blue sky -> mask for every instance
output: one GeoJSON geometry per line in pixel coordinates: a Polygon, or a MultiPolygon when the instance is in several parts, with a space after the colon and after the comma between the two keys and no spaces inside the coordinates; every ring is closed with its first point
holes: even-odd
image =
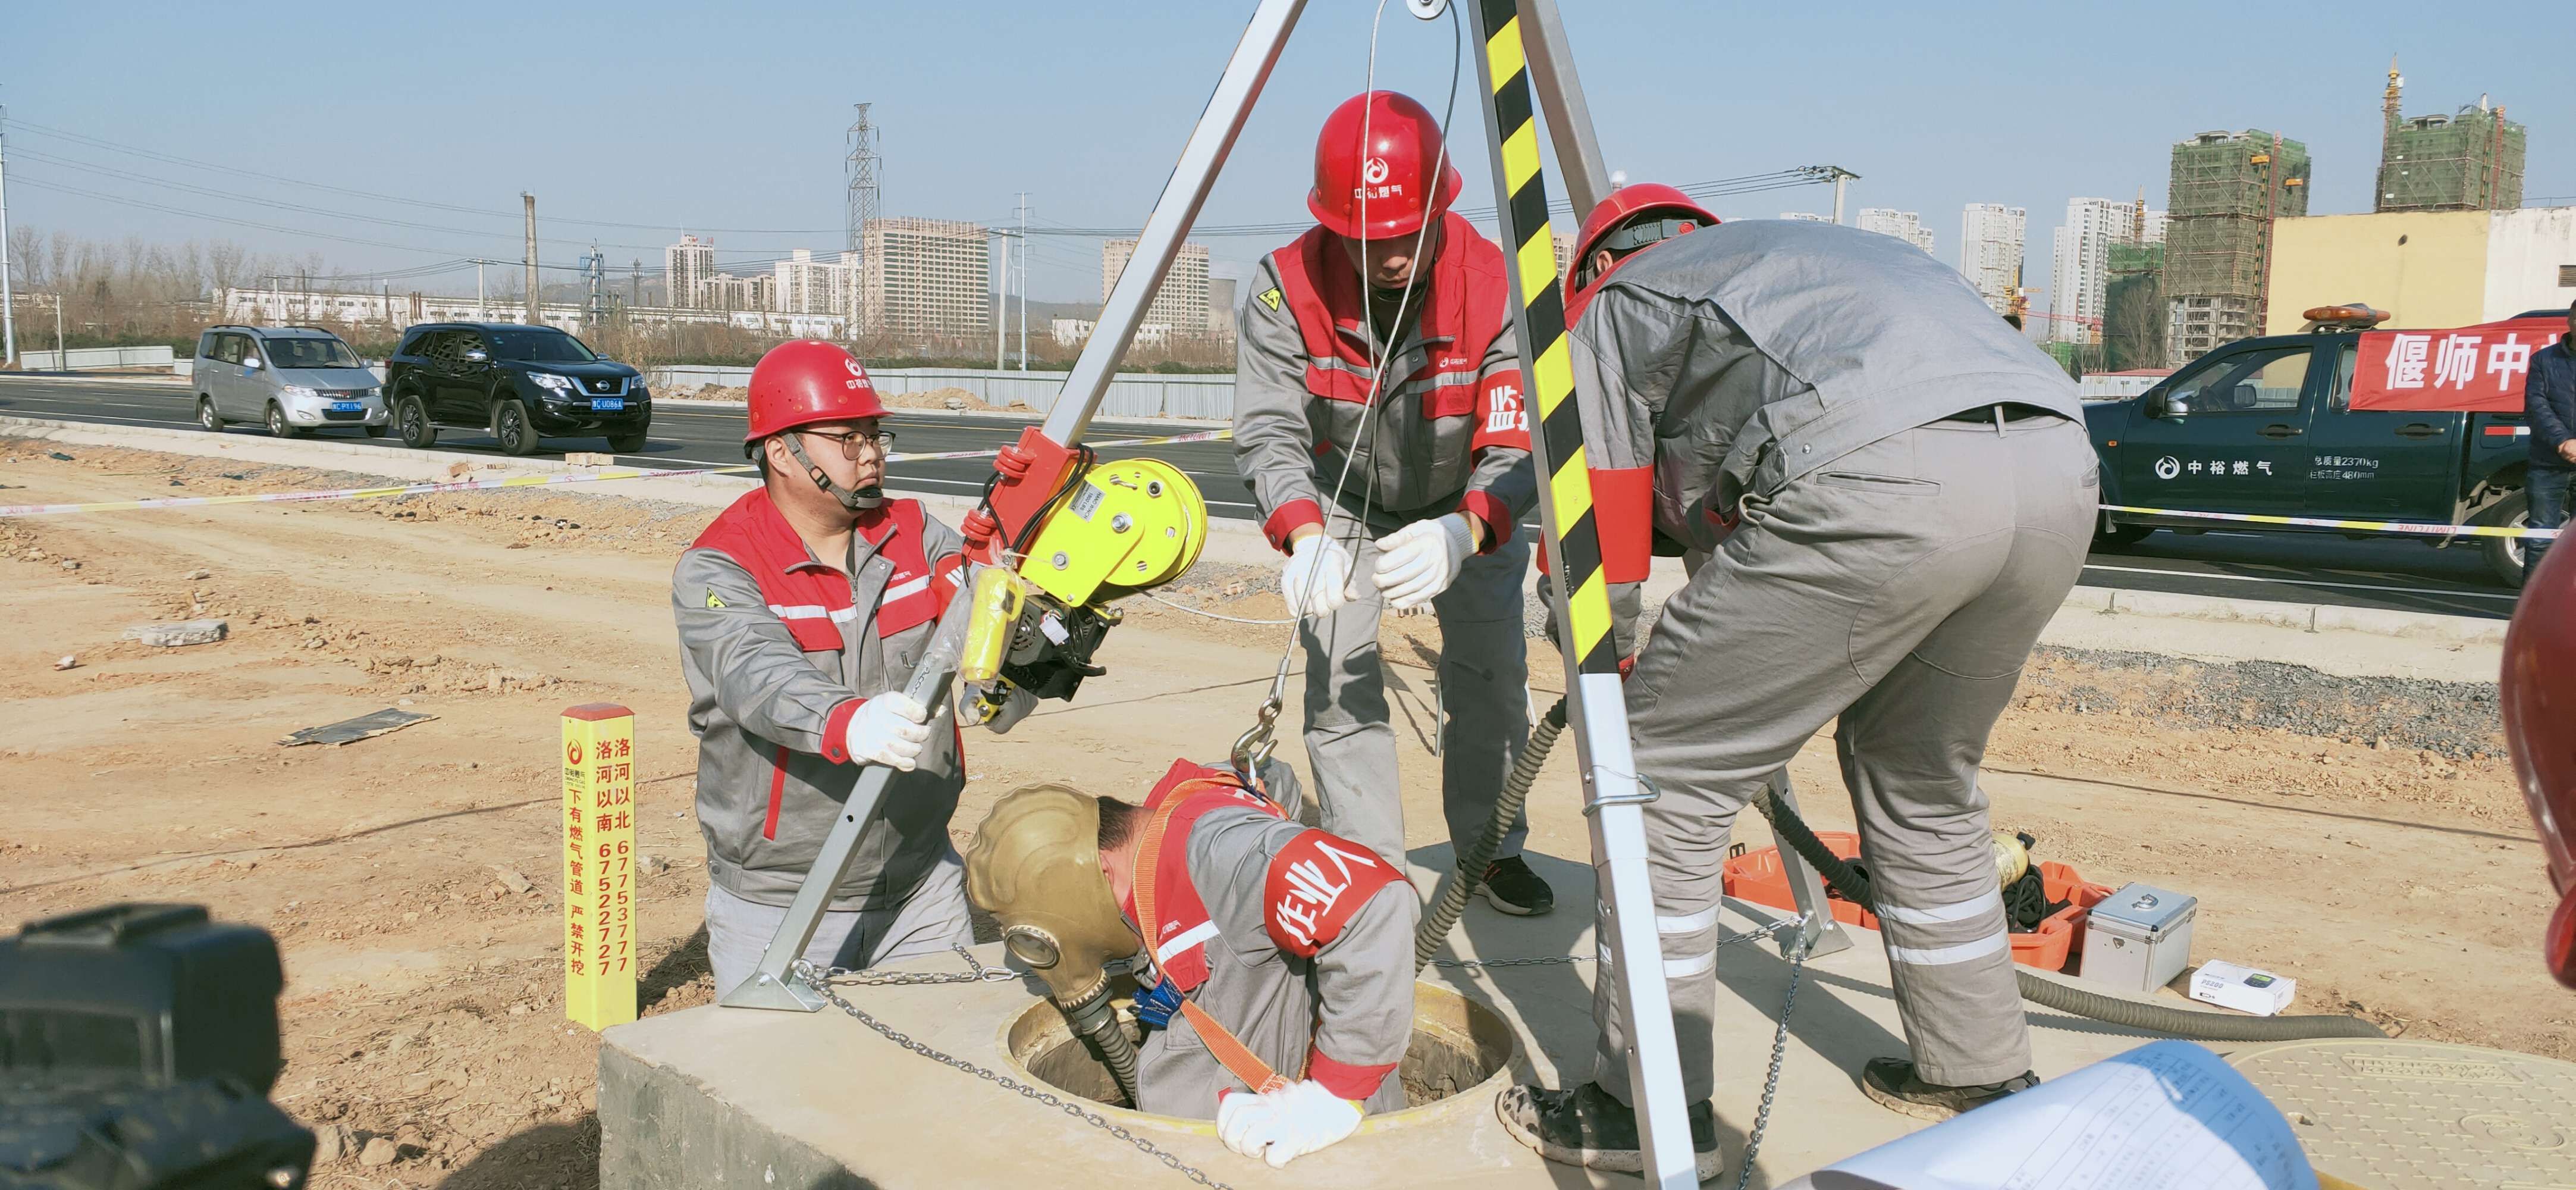
{"type": "MultiPolygon", "coordinates": [[[[1024,189],[1041,224],[1129,227],[1141,221],[1253,5],[1246,0],[1186,5],[776,3],[718,9],[641,1],[615,4],[232,5],[203,5],[17,6],[0,41],[0,100],[10,107],[10,220],[97,238],[233,239],[261,252],[320,256],[349,272],[402,269],[473,254],[516,261],[518,192],[538,193],[542,234],[652,268],[677,229],[710,229],[728,261],[840,247],[843,135],[853,101],[870,101],[882,131],[884,212],[1001,222],[1024,189]],[[50,129],[259,174],[220,173],[45,134],[50,129]],[[420,225],[407,227],[256,205],[167,183],[420,225]],[[415,248],[335,242],[217,223],[208,215],[415,248]],[[156,203],[183,215],[40,188],[47,184],[156,203]]],[[[2223,4],[1771,5],[1561,0],[1608,158],[1635,178],[1692,182],[1830,162],[1858,172],[1849,205],[1920,210],[1944,261],[1955,261],[1961,204],[1989,200],[2030,208],[2031,283],[2045,285],[2048,238],[2071,195],[2162,198],[2170,142],[2204,129],[2263,126],[2306,141],[2315,157],[2315,211],[2365,211],[2376,162],[2379,94],[2390,52],[2401,53],[2411,115],[2450,110],[2488,93],[2533,128],[2526,194],[2576,197],[2576,53],[2561,4],[2495,3],[2466,20],[2421,3],[2312,6],[2223,4]]],[[[1367,81],[1371,4],[1314,0],[1203,217],[1236,224],[1301,218],[1316,121],[1367,81]]],[[[1378,34],[1377,81],[1440,107],[1452,74],[1450,25],[1418,23],[1394,0],[1378,34]]],[[[1097,241],[1040,240],[1031,289],[1040,300],[1097,299],[1097,241]]],[[[1469,206],[1490,203],[1472,61],[1463,62],[1457,117],[1469,206]]],[[[1821,187],[1730,199],[1720,215],[1757,218],[1830,204],[1821,187]]],[[[1276,245],[1267,239],[1214,238],[1220,272],[1276,245]]],[[[549,242],[541,258],[569,265],[584,247],[549,242]]],[[[471,269],[412,284],[471,288],[471,269]]]]}

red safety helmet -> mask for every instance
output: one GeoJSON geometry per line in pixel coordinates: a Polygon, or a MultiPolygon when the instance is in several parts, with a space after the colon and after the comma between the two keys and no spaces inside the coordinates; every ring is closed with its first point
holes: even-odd
{"type": "Polygon", "coordinates": [[[884,416],[886,412],[862,364],[842,346],[819,340],[792,340],[773,347],[757,362],[749,382],[747,444],[804,425],[884,416]]]}
{"type": "Polygon", "coordinates": [[[2543,955],[2561,983],[2576,989],[2576,542],[2565,548],[2551,548],[2524,588],[2506,636],[2500,685],[2502,716],[2515,768],[2539,834],[2560,902],[2546,930],[2543,955]]]}
{"type": "Polygon", "coordinates": [[[1661,183],[1640,183],[1621,187],[1600,201],[1585,219],[1568,262],[1567,291],[1568,324],[1573,325],[1597,288],[1617,266],[1583,282],[1577,282],[1594,252],[1604,249],[1623,253],[1721,222],[1717,217],[1681,190],[1661,183]],[[1631,221],[1650,213],[1662,213],[1664,218],[1653,222],[1631,221]]]}
{"type": "Polygon", "coordinates": [[[1313,188],[1308,199],[1309,210],[1323,227],[1348,239],[1383,239],[1412,233],[1447,210],[1461,188],[1461,175],[1445,154],[1443,135],[1437,121],[1421,104],[1403,94],[1380,90],[1356,96],[1337,107],[1325,120],[1316,145],[1313,188]],[[1436,163],[1438,179],[1429,176],[1436,163]]]}

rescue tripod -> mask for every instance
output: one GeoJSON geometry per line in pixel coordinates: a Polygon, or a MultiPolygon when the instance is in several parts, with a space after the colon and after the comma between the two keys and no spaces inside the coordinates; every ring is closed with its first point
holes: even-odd
{"type": "MultiPolygon", "coordinates": [[[[1626,1058],[1651,1182],[1678,1190],[1697,1185],[1670,1006],[1662,966],[1640,806],[1657,795],[1635,777],[1578,411],[1572,395],[1562,291],[1556,275],[1536,121],[1542,111],[1576,211],[1586,210],[1606,193],[1606,174],[1554,0],[1458,0],[1468,6],[1480,52],[1476,57],[1523,376],[1537,399],[1538,432],[1531,435],[1544,539],[1561,567],[1551,593],[1601,903],[1608,911],[1631,1043],[1626,1058]]],[[[1030,429],[997,462],[998,480],[964,529],[971,569],[1017,565],[1008,548],[1053,511],[1055,498],[1077,472],[1076,447],[1304,7],[1304,0],[1261,0],[1143,228],[1135,258],[1120,277],[1043,426],[1030,429]]],[[[831,995],[796,972],[833,892],[882,805],[891,769],[867,766],[751,978],[721,997],[724,1006],[817,1011],[831,995]]],[[[945,710],[963,656],[975,582],[962,583],[904,691],[923,706],[945,710]]],[[[1785,846],[1779,848],[1804,924],[1780,938],[1784,952],[1831,953],[1850,944],[1833,920],[1815,872],[1785,846]]],[[[1444,17],[1449,0],[1406,0],[1417,18],[1444,17]]],[[[1785,773],[1773,785],[1786,797],[1785,773]]]]}

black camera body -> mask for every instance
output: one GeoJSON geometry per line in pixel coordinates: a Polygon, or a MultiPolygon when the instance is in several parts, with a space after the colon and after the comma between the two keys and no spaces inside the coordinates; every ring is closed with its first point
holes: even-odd
{"type": "Polygon", "coordinates": [[[283,1068],[276,1006],[284,979],[275,940],[257,927],[212,922],[201,906],[125,903],[39,920],[0,942],[0,1190],[143,1190],[162,1186],[300,1188],[314,1152],[314,1137],[265,1099],[283,1068]]]}

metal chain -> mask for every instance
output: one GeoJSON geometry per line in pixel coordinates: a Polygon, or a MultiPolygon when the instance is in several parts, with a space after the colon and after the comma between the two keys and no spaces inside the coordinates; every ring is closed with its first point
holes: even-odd
{"type": "Polygon", "coordinates": [[[1747,1190],[1759,1149],[1773,1104],[1783,1064],[1795,998],[1808,948],[1807,942],[1802,938],[1790,951],[1790,975],[1770,1054],[1769,1064],[1755,1119],[1748,1133],[1735,1190],[1747,1190]]]}
{"type": "MultiPolygon", "coordinates": [[[[906,1050],[982,1079],[1047,1107],[1057,1109],[1128,1144],[1199,1185],[1216,1190],[1233,1190],[1228,1184],[1216,1180],[1178,1157],[1083,1105],[1091,1102],[1078,1097],[1070,1100],[922,1044],[871,1016],[836,992],[824,971],[801,958],[795,965],[795,973],[817,989],[825,999],[873,1031],[906,1050]]],[[[878,977],[871,982],[967,982],[989,978],[986,970],[969,956],[968,962],[974,965],[974,974],[950,974],[943,977],[909,980],[894,976],[878,977]]],[[[1005,971],[1004,978],[1016,978],[1005,971]]]]}
{"type": "MultiPolygon", "coordinates": [[[[950,947],[969,966],[966,972],[923,973],[823,968],[801,958],[792,965],[795,974],[846,1014],[903,1049],[971,1075],[1098,1128],[1200,1185],[1215,1190],[1233,1190],[1175,1155],[1083,1105],[1087,1100],[1070,1100],[915,1041],[866,1012],[836,992],[833,981],[862,986],[901,986],[987,982],[1018,979],[1010,970],[985,967],[964,945],[950,947]]],[[[1772,1108],[1785,1054],[1790,1018],[1807,947],[1802,943],[1792,949],[1790,980],[1772,1047],[1769,1066],[1754,1124],[1749,1133],[1737,1190],[1745,1190],[1772,1108]]],[[[1498,959],[1433,959],[1431,966],[1464,969],[1486,969],[1596,962],[1591,956],[1541,956],[1498,959]]],[[[1806,924],[1804,914],[1719,939],[1715,947],[1771,938],[1806,924]]]]}
{"type": "MultiPolygon", "coordinates": [[[[873,986],[896,986],[1011,981],[1020,977],[1008,969],[987,968],[963,945],[952,944],[951,948],[969,967],[968,972],[934,973],[879,973],[872,969],[858,970],[836,967],[820,970],[823,980],[840,980],[851,984],[873,986]]],[[[816,987],[827,987],[808,976],[805,968],[810,965],[800,960],[797,966],[798,974],[816,987]]]]}

